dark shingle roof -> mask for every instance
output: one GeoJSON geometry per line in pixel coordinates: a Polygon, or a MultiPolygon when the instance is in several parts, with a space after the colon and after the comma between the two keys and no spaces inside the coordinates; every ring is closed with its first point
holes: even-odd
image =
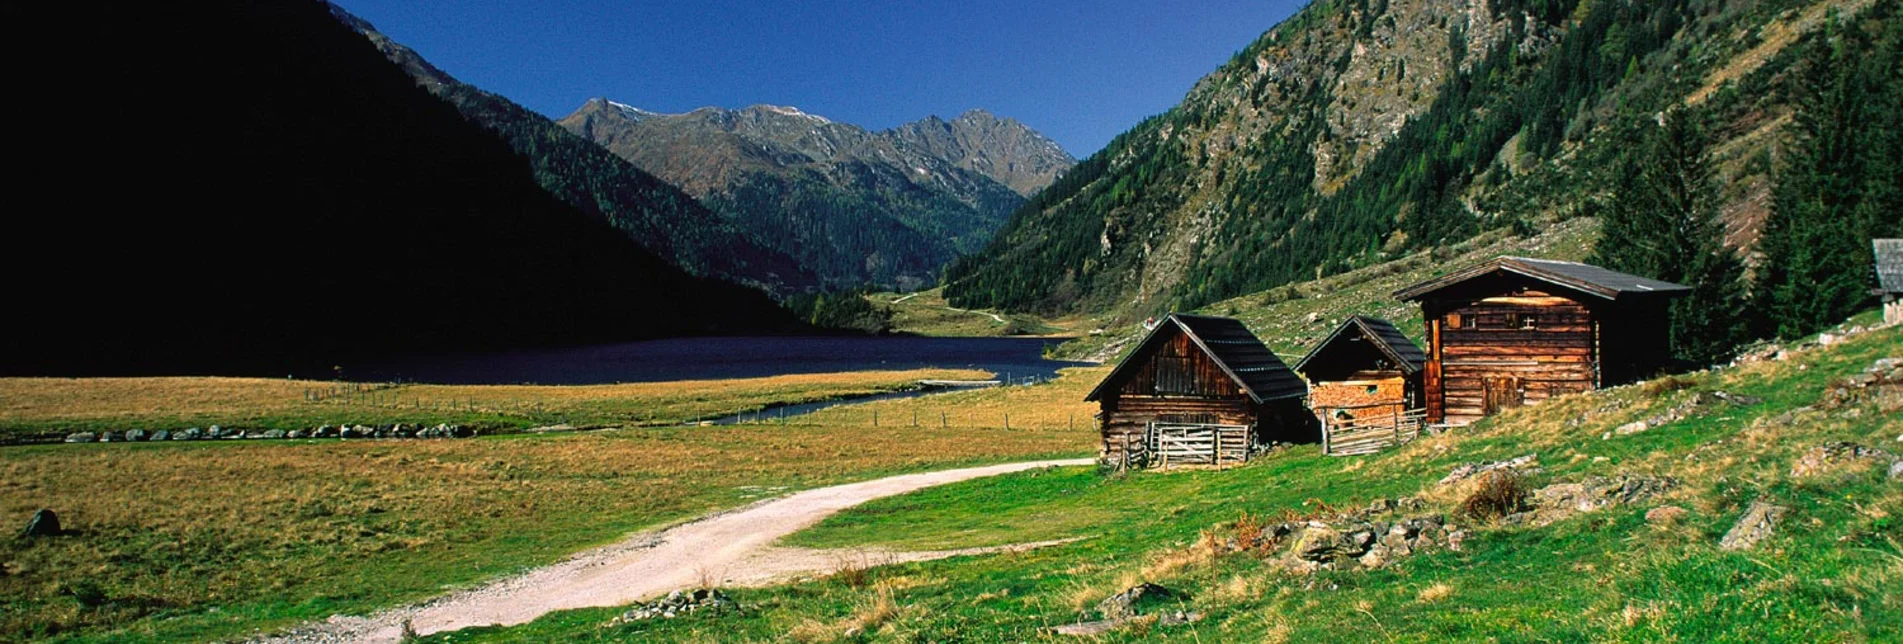
{"type": "Polygon", "coordinates": [[[1146,336],[1124,361],[1086,397],[1086,401],[1093,401],[1120,384],[1133,368],[1147,357],[1152,344],[1167,339],[1166,330],[1173,327],[1182,331],[1257,403],[1305,396],[1308,392],[1307,384],[1288,367],[1239,321],[1231,318],[1172,313],[1146,336]]]}
{"type": "Polygon", "coordinates": [[[1877,274],[1881,291],[1889,293],[1903,293],[1903,239],[1874,239],[1873,246],[1877,274]]]}
{"type": "Polygon", "coordinates": [[[1583,263],[1519,257],[1503,256],[1488,262],[1467,268],[1396,291],[1392,296],[1404,301],[1421,299],[1428,294],[1472,279],[1496,272],[1512,273],[1551,283],[1609,300],[1617,299],[1623,296],[1678,295],[1691,291],[1687,286],[1633,275],[1583,263]]]}
{"type": "Polygon", "coordinates": [[[1334,332],[1307,354],[1293,369],[1306,374],[1309,363],[1330,346],[1339,341],[1349,341],[1355,338],[1365,337],[1375,347],[1408,374],[1419,373],[1426,361],[1426,354],[1403,333],[1385,319],[1354,315],[1336,328],[1334,332]]]}

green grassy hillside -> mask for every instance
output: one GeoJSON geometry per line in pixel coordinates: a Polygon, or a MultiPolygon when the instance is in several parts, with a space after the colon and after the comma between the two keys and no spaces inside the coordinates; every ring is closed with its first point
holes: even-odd
{"type": "Polygon", "coordinates": [[[1327,458],[1311,447],[1282,450],[1241,468],[1105,475],[1085,469],[1043,471],[968,482],[869,503],[790,538],[800,546],[946,548],[1083,536],[1081,542],[1024,553],[885,567],[770,589],[732,591],[746,612],[607,625],[617,608],[560,613],[523,627],[447,634],[433,641],[1064,641],[1050,627],[1099,618],[1098,601],[1141,582],[1155,582],[1182,594],[1101,637],[1105,641],[1437,641],[1482,639],[1524,641],[1895,641],[1903,633],[1903,525],[1903,483],[1886,472],[1903,452],[1903,376],[1867,374],[1880,358],[1903,356],[1903,329],[1892,328],[1788,347],[1785,357],[1558,399],[1369,457],[1327,458]],[[1465,536],[1457,549],[1430,546],[1371,569],[1345,563],[1310,573],[1288,563],[1287,544],[1247,547],[1262,525],[1309,518],[1339,523],[1338,513],[1401,497],[1419,509],[1372,515],[1382,522],[1431,515],[1465,536]],[[1589,512],[1553,507],[1507,520],[1467,517],[1459,511],[1477,479],[1440,484],[1459,465],[1528,457],[1534,466],[1518,470],[1527,490],[1621,475],[1656,485],[1589,512]],[[1789,508],[1770,537],[1750,548],[1728,551],[1717,544],[1756,499],[1789,508]],[[1795,468],[1820,446],[1843,440],[1893,454],[1795,468]],[[1192,623],[1169,625],[1156,617],[1179,610],[1196,614],[1192,623]],[[1645,432],[1619,433],[1635,420],[1663,417],[1645,432]]]}

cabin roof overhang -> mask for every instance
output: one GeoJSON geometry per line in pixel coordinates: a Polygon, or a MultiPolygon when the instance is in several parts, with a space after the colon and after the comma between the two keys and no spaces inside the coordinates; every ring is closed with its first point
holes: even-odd
{"type": "Polygon", "coordinates": [[[1426,359],[1426,353],[1389,322],[1384,319],[1355,315],[1346,320],[1295,365],[1294,370],[1307,375],[1309,365],[1334,343],[1352,341],[1359,339],[1370,343],[1397,366],[1406,376],[1422,372],[1426,359]]]}
{"type": "Polygon", "coordinates": [[[1428,299],[1436,293],[1461,284],[1492,275],[1516,275],[1565,288],[1589,296],[1608,301],[1681,296],[1691,291],[1689,286],[1642,277],[1583,263],[1507,256],[1499,258],[1416,284],[1394,292],[1392,296],[1401,301],[1416,301],[1428,299]]]}
{"type": "Polygon", "coordinates": [[[1188,337],[1195,346],[1204,353],[1256,404],[1307,396],[1307,385],[1238,320],[1220,317],[1173,313],[1153,327],[1123,361],[1086,396],[1085,401],[1097,401],[1120,387],[1148,357],[1158,343],[1179,332],[1188,337]]]}

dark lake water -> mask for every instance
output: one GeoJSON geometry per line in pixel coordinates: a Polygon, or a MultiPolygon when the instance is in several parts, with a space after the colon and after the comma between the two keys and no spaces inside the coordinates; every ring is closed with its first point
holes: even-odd
{"type": "Polygon", "coordinates": [[[759,377],[788,374],[924,368],[970,368],[986,370],[1020,381],[1028,377],[1041,380],[1053,377],[1058,369],[1087,364],[1043,359],[1043,349],[1062,340],[1034,338],[939,338],[901,337],[743,337],[685,338],[580,347],[471,354],[417,356],[352,367],[343,374],[347,379],[365,381],[398,381],[446,384],[558,384],[565,385],[759,377]]]}

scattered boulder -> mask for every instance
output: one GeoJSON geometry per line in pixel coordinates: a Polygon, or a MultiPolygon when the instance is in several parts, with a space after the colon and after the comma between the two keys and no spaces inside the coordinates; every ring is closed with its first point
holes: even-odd
{"type": "Polygon", "coordinates": [[[212,425],[205,430],[204,436],[207,438],[215,439],[226,438],[226,432],[220,425],[212,425]]]}
{"type": "Polygon", "coordinates": [[[1880,449],[1870,448],[1846,441],[1833,441],[1811,449],[1801,456],[1793,465],[1789,475],[1793,477],[1808,477],[1835,471],[1844,465],[1863,460],[1896,460],[1890,453],[1880,449]]]}
{"type": "Polygon", "coordinates": [[[132,429],[125,432],[123,436],[127,442],[138,442],[147,440],[148,434],[144,429],[132,429]]]}
{"type": "Polygon", "coordinates": [[[287,432],[279,429],[271,429],[261,433],[260,437],[264,439],[282,439],[287,436],[287,432]]]}
{"type": "Polygon", "coordinates": [[[1532,491],[1529,509],[1505,516],[1503,522],[1514,525],[1543,526],[1579,513],[1592,512],[1608,507],[1627,504],[1655,497],[1678,486],[1678,482],[1673,478],[1630,475],[1622,475],[1612,477],[1589,477],[1580,482],[1552,484],[1532,491]]]}
{"type": "Polygon", "coordinates": [[[1689,514],[1688,510],[1677,506],[1667,505],[1654,508],[1646,513],[1645,518],[1649,524],[1664,526],[1675,525],[1681,521],[1689,514]]]}
{"type": "Polygon", "coordinates": [[[157,430],[152,433],[149,440],[154,441],[165,441],[171,439],[171,432],[168,430],[157,430]]]}
{"type": "Polygon", "coordinates": [[[1887,475],[1889,479],[1894,480],[1903,479],[1903,459],[1890,464],[1887,475]]]}
{"type": "Polygon", "coordinates": [[[638,603],[609,622],[608,626],[613,626],[659,618],[668,619],[701,612],[708,612],[718,615],[739,612],[739,605],[723,592],[717,589],[702,588],[689,591],[675,590],[662,599],[651,602],[638,603]]]}
{"type": "Polygon", "coordinates": [[[97,435],[91,432],[75,432],[64,437],[63,442],[68,443],[89,443],[97,440],[97,435]]]}
{"type": "Polygon", "coordinates": [[[26,537],[46,537],[59,535],[62,531],[58,517],[52,510],[43,508],[37,511],[31,516],[22,533],[26,537]]]}
{"type": "Polygon", "coordinates": [[[309,437],[309,433],[305,430],[299,429],[294,429],[286,433],[285,437],[289,439],[303,439],[309,437]]]}
{"type": "Polygon", "coordinates": [[[1764,399],[1760,397],[1737,394],[1732,394],[1721,390],[1713,392],[1713,396],[1719,399],[1738,406],[1752,406],[1763,403],[1764,399]]]}
{"type": "Polygon", "coordinates": [[[1731,530],[1726,533],[1719,544],[1722,549],[1737,550],[1748,549],[1773,534],[1776,524],[1784,514],[1788,512],[1788,508],[1772,504],[1763,499],[1758,499],[1753,501],[1731,530]]]}
{"type": "Polygon", "coordinates": [[[100,434],[99,442],[116,442],[121,440],[120,436],[117,432],[107,431],[100,434]]]}
{"type": "Polygon", "coordinates": [[[1446,485],[1458,482],[1491,471],[1503,469],[1509,469],[1529,472],[1537,470],[1537,454],[1530,454],[1503,461],[1494,461],[1464,464],[1456,467],[1445,477],[1439,481],[1439,485],[1446,485]]]}
{"type": "Polygon", "coordinates": [[[1105,619],[1112,620],[1137,616],[1144,613],[1143,609],[1157,602],[1185,599],[1186,595],[1152,583],[1144,582],[1106,598],[1097,605],[1097,609],[1105,619]]]}

